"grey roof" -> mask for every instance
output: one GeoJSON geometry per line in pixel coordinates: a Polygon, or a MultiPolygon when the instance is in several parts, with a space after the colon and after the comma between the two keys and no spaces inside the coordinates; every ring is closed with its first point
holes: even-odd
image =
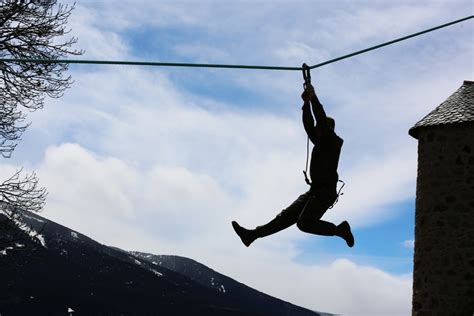
{"type": "Polygon", "coordinates": [[[418,130],[422,127],[444,125],[470,122],[474,122],[474,81],[464,81],[462,86],[456,91],[446,100],[430,113],[417,123],[409,130],[409,134],[414,138],[418,138],[418,130]]]}

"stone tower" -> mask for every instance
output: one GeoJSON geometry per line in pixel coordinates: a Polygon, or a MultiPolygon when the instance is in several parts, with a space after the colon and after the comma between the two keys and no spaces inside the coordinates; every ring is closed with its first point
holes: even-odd
{"type": "Polygon", "coordinates": [[[474,315],[474,81],[464,81],[463,85],[445,101],[410,129],[409,134],[418,140],[418,164],[416,196],[415,235],[412,315],[474,315]]]}

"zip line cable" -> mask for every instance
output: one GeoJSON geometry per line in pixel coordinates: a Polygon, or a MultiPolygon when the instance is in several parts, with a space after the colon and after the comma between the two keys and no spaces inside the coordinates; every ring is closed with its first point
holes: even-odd
{"type": "Polygon", "coordinates": [[[406,36],[396,39],[377,45],[349,54],[332,59],[309,67],[311,69],[319,67],[344,59],[348,58],[373,50],[386,46],[418,36],[439,29],[468,20],[474,18],[474,15],[472,15],[467,17],[457,20],[441,25],[428,29],[406,36]]]}
{"type": "MultiPolygon", "coordinates": [[[[270,66],[252,65],[213,64],[189,63],[159,62],[126,61],[94,60],[56,59],[45,59],[23,58],[0,58],[0,62],[37,63],[47,64],[56,63],[79,64],[93,64],[116,65],[127,65],[150,66],[181,67],[214,68],[250,69],[271,70],[295,70],[300,71],[304,69],[300,67],[270,66]]],[[[313,69],[348,58],[373,50],[415,37],[439,29],[472,19],[474,15],[472,15],[464,18],[434,27],[409,35],[399,38],[377,45],[358,51],[310,66],[309,69],[313,69]]]]}

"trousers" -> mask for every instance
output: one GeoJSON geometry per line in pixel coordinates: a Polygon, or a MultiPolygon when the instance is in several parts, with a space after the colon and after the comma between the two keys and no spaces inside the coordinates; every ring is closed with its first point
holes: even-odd
{"type": "Polygon", "coordinates": [[[320,219],[328,209],[335,201],[338,193],[325,190],[313,190],[311,189],[298,197],[291,205],[284,209],[272,220],[266,224],[255,228],[255,233],[258,238],[264,237],[275,233],[285,229],[295,224],[302,231],[317,235],[332,236],[336,235],[337,229],[335,224],[320,219]]]}

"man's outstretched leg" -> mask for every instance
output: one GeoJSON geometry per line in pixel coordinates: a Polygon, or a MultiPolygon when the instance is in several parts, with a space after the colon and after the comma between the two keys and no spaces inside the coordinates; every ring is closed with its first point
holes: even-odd
{"type": "Polygon", "coordinates": [[[289,207],[285,209],[272,220],[265,225],[259,226],[254,229],[250,230],[245,228],[241,226],[234,220],[232,223],[233,228],[244,244],[247,247],[257,239],[270,235],[285,229],[291,226],[297,222],[301,212],[305,206],[309,196],[309,191],[307,193],[300,195],[289,207]]]}
{"type": "Polygon", "coordinates": [[[298,220],[297,225],[300,230],[304,232],[313,234],[317,235],[328,236],[337,236],[345,240],[347,245],[350,247],[354,247],[354,239],[349,223],[345,221],[338,225],[325,221],[321,220],[317,220],[313,219],[298,220]]]}
{"type": "Polygon", "coordinates": [[[350,247],[354,247],[354,238],[349,223],[345,221],[338,225],[326,221],[320,220],[320,219],[327,210],[327,205],[331,205],[329,198],[328,203],[324,203],[325,199],[321,197],[311,196],[297,221],[297,226],[301,231],[317,235],[330,236],[337,236],[345,240],[347,245],[350,247]]]}

